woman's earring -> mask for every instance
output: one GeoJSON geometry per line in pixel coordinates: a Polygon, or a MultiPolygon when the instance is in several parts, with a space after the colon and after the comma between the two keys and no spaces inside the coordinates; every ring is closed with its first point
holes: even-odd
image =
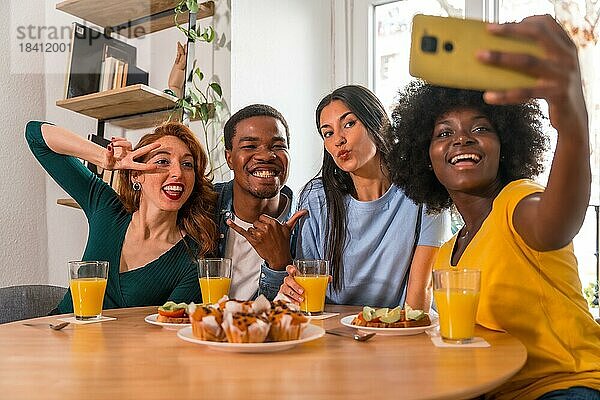
{"type": "Polygon", "coordinates": [[[432,170],[432,165],[430,164],[428,164],[428,169],[431,170],[432,170]]]}
{"type": "Polygon", "coordinates": [[[132,187],[134,191],[140,191],[142,187],[140,183],[138,181],[134,181],[136,182],[133,182],[132,187]]]}

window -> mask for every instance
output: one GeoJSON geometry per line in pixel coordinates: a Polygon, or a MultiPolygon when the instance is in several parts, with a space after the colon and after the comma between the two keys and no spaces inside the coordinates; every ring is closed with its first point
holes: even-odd
{"type": "Polygon", "coordinates": [[[451,1],[442,6],[439,1],[425,0],[401,0],[382,4],[374,6],[373,19],[373,35],[374,39],[373,48],[373,89],[388,110],[392,103],[398,89],[403,87],[412,79],[408,73],[408,67],[411,33],[411,24],[413,16],[418,13],[433,15],[463,17],[464,13],[464,0],[451,1]]]}

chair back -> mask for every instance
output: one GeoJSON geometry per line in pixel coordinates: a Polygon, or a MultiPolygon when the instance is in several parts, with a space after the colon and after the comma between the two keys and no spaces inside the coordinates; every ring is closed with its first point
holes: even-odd
{"type": "Polygon", "coordinates": [[[57,306],[59,302],[65,295],[67,288],[49,285],[20,285],[0,288],[0,323],[5,323],[25,319],[45,316],[57,306]]]}

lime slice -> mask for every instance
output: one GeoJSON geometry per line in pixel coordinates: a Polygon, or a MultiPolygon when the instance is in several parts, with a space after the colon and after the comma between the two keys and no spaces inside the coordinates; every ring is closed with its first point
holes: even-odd
{"type": "Polygon", "coordinates": [[[387,314],[381,317],[380,318],[381,321],[385,323],[393,323],[398,321],[401,319],[402,309],[398,307],[396,307],[388,312],[387,314]]]}
{"type": "Polygon", "coordinates": [[[371,321],[373,318],[376,310],[368,306],[365,306],[363,309],[362,314],[365,321],[371,321]]]}
{"type": "Polygon", "coordinates": [[[380,308],[375,311],[375,313],[374,317],[376,318],[380,318],[388,314],[389,310],[389,308],[380,308]]]}
{"type": "Polygon", "coordinates": [[[418,320],[422,319],[425,315],[424,311],[422,310],[417,310],[413,309],[407,304],[405,305],[406,315],[406,319],[409,320],[418,320]]]}

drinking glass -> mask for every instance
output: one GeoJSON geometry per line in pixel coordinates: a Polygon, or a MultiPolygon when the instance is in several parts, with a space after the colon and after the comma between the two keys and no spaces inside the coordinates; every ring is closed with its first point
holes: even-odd
{"type": "Polygon", "coordinates": [[[198,260],[198,274],[203,303],[208,304],[216,303],[219,299],[228,294],[231,282],[232,269],[231,266],[231,259],[227,258],[204,258],[198,260]]]}
{"type": "Polygon", "coordinates": [[[481,271],[476,269],[446,269],[433,271],[433,278],[434,298],[438,310],[440,322],[440,333],[443,340],[450,343],[464,344],[472,341],[474,334],[475,321],[479,297],[481,271]]]}
{"type": "Polygon", "coordinates": [[[294,265],[298,273],[294,277],[295,281],[304,289],[303,295],[304,299],[300,305],[301,310],[308,315],[320,315],[324,310],[325,299],[327,286],[329,282],[329,262],[326,260],[320,260],[295,260],[294,265]]]}
{"type": "Polygon", "coordinates": [[[84,320],[97,319],[101,317],[103,301],[106,288],[109,265],[109,261],[71,261],[67,263],[69,267],[70,287],[73,304],[74,315],[77,320],[84,320]]]}

